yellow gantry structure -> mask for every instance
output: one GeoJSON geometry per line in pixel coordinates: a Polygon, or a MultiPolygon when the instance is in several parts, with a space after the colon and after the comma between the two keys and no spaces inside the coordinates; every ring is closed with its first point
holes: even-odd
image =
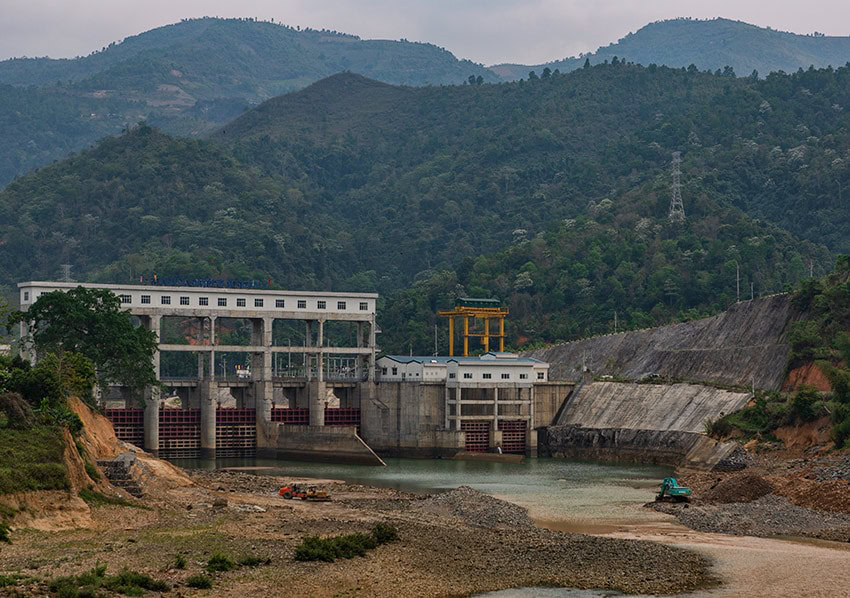
{"type": "Polygon", "coordinates": [[[463,356],[469,356],[469,337],[481,338],[481,342],[485,352],[490,352],[490,338],[499,339],[499,351],[504,353],[505,339],[505,319],[509,312],[507,308],[502,307],[498,299],[458,298],[454,310],[438,311],[438,315],[449,319],[449,355],[454,357],[454,330],[455,318],[463,317],[463,356]],[[473,322],[476,318],[484,320],[483,332],[470,332],[470,318],[473,322]],[[496,334],[490,332],[490,319],[496,319],[499,323],[499,330],[496,334]]]}

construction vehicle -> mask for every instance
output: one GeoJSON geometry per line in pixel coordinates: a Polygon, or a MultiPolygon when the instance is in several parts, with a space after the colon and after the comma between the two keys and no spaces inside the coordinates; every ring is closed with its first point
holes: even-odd
{"type": "Polygon", "coordinates": [[[313,502],[325,502],[330,501],[330,497],[325,490],[318,490],[314,487],[307,487],[297,484],[293,484],[288,486],[284,486],[279,490],[279,495],[286,499],[290,499],[297,498],[313,502]]]}
{"type": "Polygon", "coordinates": [[[679,486],[676,478],[668,477],[663,480],[659,493],[656,497],[656,501],[686,502],[690,500],[691,491],[688,487],[679,486]]]}

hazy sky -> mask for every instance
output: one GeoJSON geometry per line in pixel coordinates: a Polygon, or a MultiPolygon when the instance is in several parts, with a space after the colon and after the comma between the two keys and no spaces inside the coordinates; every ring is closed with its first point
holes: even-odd
{"type": "Polygon", "coordinates": [[[508,61],[533,64],[595,50],[654,20],[686,16],[702,18],[720,16],[799,33],[818,31],[831,35],[850,35],[850,0],[813,0],[806,2],[782,0],[311,0],[0,0],[0,59],[19,55],[63,57],[84,55],[115,40],[191,16],[249,16],[305,27],[334,29],[368,38],[405,39],[431,42],[446,48],[459,57],[490,64],[508,61]]]}

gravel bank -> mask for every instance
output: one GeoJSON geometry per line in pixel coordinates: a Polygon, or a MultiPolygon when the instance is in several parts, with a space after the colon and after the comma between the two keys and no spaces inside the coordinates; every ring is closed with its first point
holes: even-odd
{"type": "Polygon", "coordinates": [[[684,525],[699,531],[764,537],[781,536],[801,536],[846,542],[850,540],[850,515],[818,511],[794,505],[784,498],[776,495],[767,495],[750,502],[742,502],[711,504],[690,504],[650,503],[651,507],[658,511],[676,516],[684,525]]]}

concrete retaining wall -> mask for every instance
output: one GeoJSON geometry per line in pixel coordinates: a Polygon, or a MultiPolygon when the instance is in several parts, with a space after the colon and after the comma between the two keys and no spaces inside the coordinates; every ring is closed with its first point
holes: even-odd
{"type": "Polygon", "coordinates": [[[361,426],[363,439],[379,454],[389,456],[427,457],[451,456],[464,448],[465,432],[444,429],[445,421],[445,387],[440,384],[420,384],[404,382],[382,382],[373,385],[371,390],[361,396],[361,426]]]}
{"type": "Polygon", "coordinates": [[[741,386],[749,386],[754,383],[757,388],[780,390],[786,371],[789,351],[786,339],[791,323],[799,319],[790,306],[789,295],[783,294],[734,304],[727,311],[709,318],[641,331],[607,335],[553,346],[525,353],[529,356],[549,362],[551,380],[577,380],[581,378],[583,363],[597,376],[609,375],[628,380],[637,380],[651,372],[681,380],[741,386]]]}
{"type": "Polygon", "coordinates": [[[750,398],[750,393],[729,391],[695,384],[676,384],[672,385],[602,382],[593,382],[582,387],[574,397],[570,397],[560,421],[566,425],[577,425],[590,428],[606,428],[657,430],[667,430],[702,433],[706,419],[714,419],[742,408],[750,398]]]}
{"type": "Polygon", "coordinates": [[[561,414],[560,425],[551,426],[546,433],[543,450],[554,456],[590,459],[619,460],[650,463],[685,464],[694,467],[711,467],[727,455],[735,445],[731,443],[720,444],[702,434],[706,419],[714,419],[742,408],[750,399],[750,393],[729,391],[695,384],[676,384],[672,385],[602,382],[591,382],[576,388],[575,395],[570,397],[561,414]]]}
{"type": "Polygon", "coordinates": [[[695,468],[710,469],[734,450],[736,443],[719,443],[698,433],[669,430],[616,429],[584,428],[572,425],[548,427],[545,440],[546,447],[551,455],[555,457],[675,465],[684,465],[695,468]]]}
{"type": "Polygon", "coordinates": [[[355,426],[326,426],[292,425],[273,423],[262,426],[257,432],[257,456],[269,458],[380,465],[385,464],[357,434],[355,426]]]}

